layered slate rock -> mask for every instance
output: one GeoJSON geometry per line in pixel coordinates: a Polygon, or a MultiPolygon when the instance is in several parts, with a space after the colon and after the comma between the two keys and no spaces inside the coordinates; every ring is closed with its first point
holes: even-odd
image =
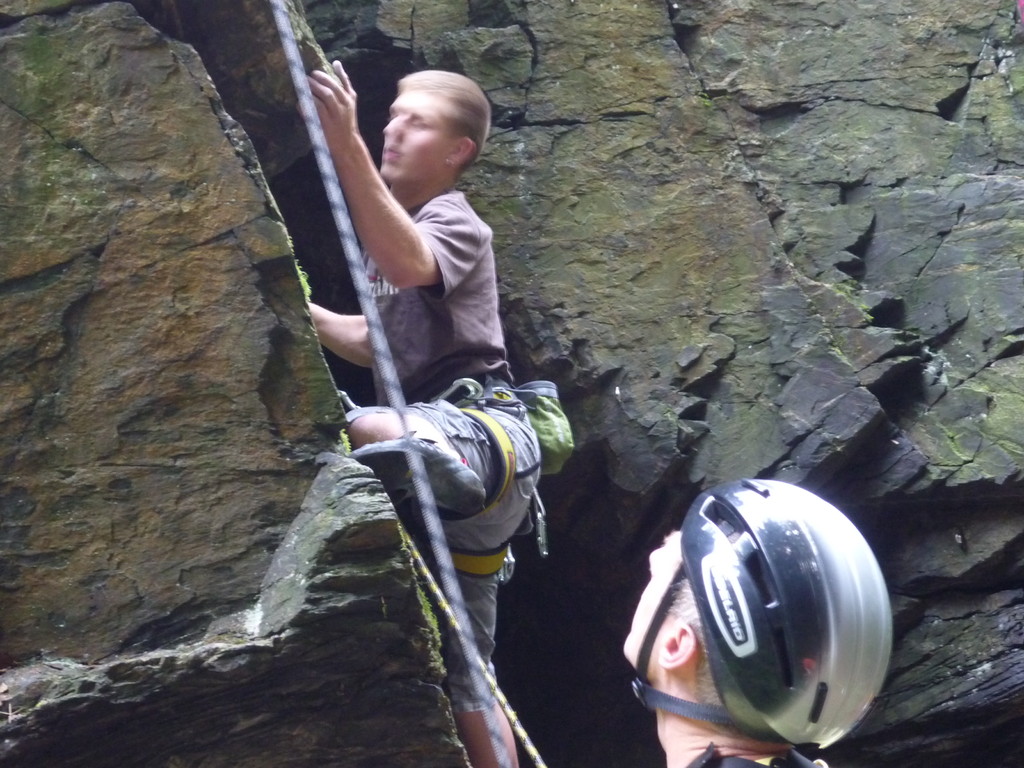
{"type": "Polygon", "coordinates": [[[390,503],[368,469],[332,452],[341,417],[337,394],[309,323],[287,234],[247,135],[228,113],[193,48],[164,36],[123,3],[23,19],[0,30],[0,122],[16,156],[0,170],[3,412],[0,490],[0,763],[11,766],[56,766],[465,765],[444,693],[436,624],[418,587],[390,503]]]}
{"type": "Polygon", "coordinates": [[[320,471],[270,565],[258,599],[249,609],[220,619],[201,640],[139,654],[121,655],[90,666],[64,659],[25,665],[3,676],[10,716],[0,743],[0,760],[5,766],[66,767],[189,765],[234,768],[241,766],[424,766],[452,768],[466,764],[440,684],[442,675],[436,626],[428,622],[390,503],[368,471],[348,458],[324,453],[320,471]]]}
{"type": "Polygon", "coordinates": [[[115,4],[28,19],[3,29],[0,43],[3,132],[14,155],[0,170],[3,312],[3,398],[0,498],[3,532],[2,650],[17,660],[45,653],[95,660],[128,647],[155,647],[168,639],[202,632],[209,620],[251,598],[314,473],[313,457],[333,439],[317,427],[339,421],[336,397],[304,309],[286,231],[276,213],[245,135],[227,114],[192,48],[167,40],[125,5],[115,4]]]}

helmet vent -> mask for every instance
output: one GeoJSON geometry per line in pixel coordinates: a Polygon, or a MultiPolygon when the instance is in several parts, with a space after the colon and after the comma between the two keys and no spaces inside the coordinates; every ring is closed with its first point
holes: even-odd
{"type": "Polygon", "coordinates": [[[821,715],[828,692],[828,685],[824,682],[819,682],[817,688],[809,717],[810,723],[817,723],[821,715]]]}
{"type": "Polygon", "coordinates": [[[752,546],[744,560],[744,566],[759,597],[759,601],[764,610],[764,614],[770,626],[771,638],[781,680],[784,685],[791,688],[794,684],[794,677],[789,646],[782,623],[784,619],[782,613],[777,589],[756,547],[752,546]]]}
{"type": "Polygon", "coordinates": [[[763,560],[752,537],[747,534],[742,545],[735,548],[759,595],[759,601],[771,617],[775,609],[779,604],[778,592],[773,581],[767,571],[763,560]]]}
{"type": "Polygon", "coordinates": [[[776,651],[775,657],[779,664],[779,671],[782,682],[787,688],[792,688],[794,683],[792,667],[790,663],[790,655],[784,632],[781,628],[774,628],[772,631],[773,640],[776,651]]]}
{"type": "Polygon", "coordinates": [[[740,535],[740,533],[727,518],[719,517],[713,520],[713,521],[726,538],[733,545],[740,535]]]}

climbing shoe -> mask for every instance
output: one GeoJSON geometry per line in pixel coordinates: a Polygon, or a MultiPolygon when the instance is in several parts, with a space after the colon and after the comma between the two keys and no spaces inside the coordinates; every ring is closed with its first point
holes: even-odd
{"type": "Polygon", "coordinates": [[[406,452],[413,451],[422,457],[427,477],[438,509],[449,511],[459,517],[468,517],[479,513],[484,505],[486,493],[482,482],[476,473],[458,459],[439,448],[433,443],[417,438],[401,438],[366,445],[352,452],[351,457],[372,469],[396,506],[408,499],[415,499],[416,495],[411,471],[408,462],[406,452]]]}

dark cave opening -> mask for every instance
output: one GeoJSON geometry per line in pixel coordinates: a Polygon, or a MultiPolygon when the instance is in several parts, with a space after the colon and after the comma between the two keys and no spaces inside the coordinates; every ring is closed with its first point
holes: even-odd
{"type": "MultiPolygon", "coordinates": [[[[543,560],[529,535],[512,543],[517,562],[515,577],[500,589],[497,643],[494,659],[498,682],[546,764],[554,768],[573,768],[596,765],[657,765],[663,758],[655,735],[655,717],[636,700],[630,687],[634,674],[620,651],[632,616],[632,604],[643,585],[627,574],[612,574],[622,566],[604,568],[566,536],[555,533],[551,536],[551,554],[543,560]],[[622,582],[620,592],[607,594],[600,583],[609,579],[622,582]]],[[[645,563],[638,563],[631,576],[646,575],[645,563]]],[[[531,765],[529,758],[521,753],[520,765],[531,765]]]]}

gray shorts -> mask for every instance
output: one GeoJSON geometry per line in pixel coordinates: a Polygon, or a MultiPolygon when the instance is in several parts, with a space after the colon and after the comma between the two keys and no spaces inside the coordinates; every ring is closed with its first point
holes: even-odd
{"type": "MultiPolygon", "coordinates": [[[[501,500],[481,514],[458,520],[445,520],[443,524],[448,544],[453,550],[484,552],[490,551],[506,542],[514,535],[528,529],[523,528],[533,491],[539,478],[540,452],[536,437],[526,417],[525,406],[518,405],[510,407],[487,407],[485,412],[499,422],[510,439],[516,458],[516,473],[513,481],[501,500]]],[[[481,479],[488,491],[499,484],[503,475],[503,467],[486,430],[476,419],[445,400],[433,403],[420,403],[407,406],[407,412],[428,420],[441,431],[481,479]]],[[[353,409],[347,414],[351,423],[369,413],[394,412],[392,408],[380,406],[353,409]]]]}
{"type": "MultiPolygon", "coordinates": [[[[471,638],[483,663],[493,678],[494,670],[491,658],[495,645],[494,635],[496,627],[497,599],[498,584],[496,575],[483,577],[467,575],[457,572],[458,581],[472,632],[471,638]]],[[[453,636],[451,628],[444,622],[442,651],[447,671],[446,683],[453,710],[458,712],[483,711],[489,708],[487,700],[480,701],[473,684],[473,674],[483,675],[480,663],[475,659],[471,659],[468,666],[458,640],[453,636]]],[[[485,690],[490,690],[486,680],[481,680],[485,690]]]]}
{"type": "MultiPolygon", "coordinates": [[[[539,478],[540,450],[534,432],[529,426],[523,406],[486,408],[486,412],[501,424],[512,444],[516,457],[516,474],[508,490],[499,502],[481,514],[461,520],[441,520],[449,549],[486,552],[505,544],[514,534],[528,532],[530,524],[528,510],[533,491],[539,478]]],[[[489,489],[498,484],[503,476],[503,469],[486,432],[474,418],[445,400],[432,403],[408,405],[408,411],[429,420],[442,432],[489,489]]],[[[476,646],[483,662],[493,674],[491,659],[495,643],[498,583],[496,575],[481,576],[456,573],[476,646]]],[[[471,672],[450,629],[445,625],[444,656],[448,673],[447,682],[453,709],[460,712],[486,710],[489,706],[489,701],[480,701],[474,691],[471,672]]],[[[386,407],[373,406],[350,411],[348,417],[351,422],[367,413],[394,411],[386,407]]]]}

